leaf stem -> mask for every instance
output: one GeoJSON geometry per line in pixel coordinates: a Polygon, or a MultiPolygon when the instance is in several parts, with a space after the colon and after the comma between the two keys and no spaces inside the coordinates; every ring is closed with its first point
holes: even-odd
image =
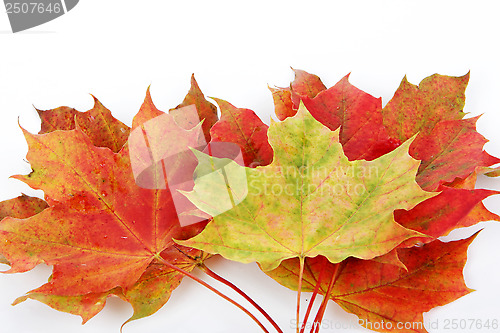
{"type": "Polygon", "coordinates": [[[301,295],[302,289],[303,275],[305,259],[304,257],[299,257],[300,266],[299,273],[298,287],[297,296],[296,323],[297,321],[296,329],[296,333],[300,333],[300,309],[301,295]]]}
{"type": "Polygon", "coordinates": [[[211,270],[205,265],[201,263],[197,266],[211,277],[224,284],[236,292],[244,298],[250,303],[270,322],[277,332],[282,333],[284,332],[280,328],[276,323],[265,310],[261,307],[251,298],[239,288],[232,283],[217,274],[211,270]]]}
{"type": "Polygon", "coordinates": [[[327,291],[324,295],[324,297],[319,309],[314,320],[310,333],[318,333],[320,328],[329,299],[334,285],[338,277],[340,272],[343,267],[343,262],[336,264],[333,273],[330,280],[327,291]]]}
{"type": "Polygon", "coordinates": [[[307,322],[314,302],[319,290],[321,282],[323,278],[326,267],[328,262],[326,258],[322,257],[324,261],[320,273],[316,282],[315,288],[313,291],[306,313],[304,317],[302,326],[300,332],[300,333],[304,333],[306,325],[307,322]]]}
{"type": "Polygon", "coordinates": [[[269,333],[269,332],[261,322],[249,311],[241,305],[215,288],[211,286],[207,283],[199,278],[188,272],[170,263],[161,257],[158,253],[155,257],[156,258],[165,265],[189,277],[195,281],[199,283],[213,292],[226,300],[237,307],[248,315],[264,332],[269,333]]]}

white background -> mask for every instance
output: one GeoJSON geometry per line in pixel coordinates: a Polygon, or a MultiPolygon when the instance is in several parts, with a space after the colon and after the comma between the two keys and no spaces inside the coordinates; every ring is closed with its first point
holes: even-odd
{"type": "MultiPolygon", "coordinates": [[[[150,83],[154,101],[160,109],[166,110],[179,104],[189,88],[190,75],[194,72],[201,88],[206,95],[225,99],[237,106],[251,108],[267,122],[274,111],[268,85],[286,86],[294,78],[290,66],[318,74],[329,87],[348,73],[353,84],[387,103],[405,74],[412,84],[431,74],[462,75],[471,71],[465,111],[473,115],[483,114],[478,123],[479,131],[489,139],[485,150],[500,157],[499,106],[500,76],[498,38],[500,23],[495,1],[238,1],[154,1],[82,0],[72,11],[60,18],[25,32],[12,34],[3,7],[0,13],[0,194],[0,200],[12,198],[22,193],[38,194],[19,181],[8,179],[10,175],[29,172],[29,165],[23,160],[28,150],[17,121],[33,133],[39,131],[39,121],[33,108],[46,109],[67,105],[85,111],[92,107],[91,92],[121,120],[130,125],[143,100],[146,89],[150,83]]],[[[15,298],[45,282],[50,272],[49,267],[40,267],[28,273],[0,276],[0,332],[118,332],[120,326],[132,313],[131,306],[112,298],[103,311],[83,326],[79,317],[55,311],[37,301],[28,301],[14,307],[9,305],[15,298]]],[[[465,273],[467,285],[477,291],[449,305],[435,309],[424,315],[428,322],[439,322],[439,329],[428,329],[432,332],[448,332],[442,328],[446,319],[500,319],[500,299],[499,282],[500,224],[490,221],[454,234],[452,238],[466,237],[481,228],[485,228],[470,248],[465,273]]],[[[258,327],[237,309],[186,278],[167,304],[156,315],[128,324],[123,332],[259,332],[258,327]]],[[[216,260],[210,263],[212,268],[244,289],[276,319],[286,332],[294,332],[289,322],[295,318],[295,294],[266,277],[255,265],[229,264],[216,260]]],[[[331,324],[357,320],[330,302],[326,317],[331,324]]],[[[500,180],[480,179],[480,187],[500,189],[500,180]]],[[[493,211],[500,215],[499,198],[488,198],[485,204],[493,211]]],[[[367,332],[361,327],[337,330],[337,332],[367,332]]]]}

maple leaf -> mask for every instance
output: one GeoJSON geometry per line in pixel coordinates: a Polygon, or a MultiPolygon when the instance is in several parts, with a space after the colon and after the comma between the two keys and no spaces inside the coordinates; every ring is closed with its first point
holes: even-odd
{"type": "MultiPolygon", "coordinates": [[[[231,189],[233,197],[240,202],[231,210],[221,213],[219,196],[214,189],[224,188],[225,184],[217,185],[221,175],[200,177],[196,179],[194,190],[186,195],[197,207],[214,217],[200,234],[186,241],[178,241],[182,245],[197,248],[210,253],[217,253],[227,258],[245,263],[257,261],[264,270],[276,268],[282,260],[294,257],[313,257],[319,254],[325,255],[331,262],[339,262],[350,256],[367,259],[385,254],[405,240],[422,235],[402,227],[395,222],[392,215],[395,209],[409,209],[422,201],[436,195],[421,190],[414,178],[419,163],[408,155],[409,141],[392,152],[372,161],[348,161],[339,142],[339,130],[332,132],[313,118],[303,105],[296,115],[280,123],[273,123],[268,132],[269,140],[274,152],[274,160],[270,165],[253,169],[246,169],[249,190],[247,194],[237,189],[231,189]],[[282,189],[277,194],[276,188],[282,189]]],[[[225,172],[238,172],[240,167],[234,163],[221,161],[216,163],[231,165],[225,172]]]]}
{"type": "MultiPolygon", "coordinates": [[[[323,257],[306,258],[303,279],[302,290],[312,292],[319,282],[319,293],[326,295],[330,281],[334,281],[329,297],[345,310],[358,316],[362,325],[368,329],[384,332],[427,332],[424,327],[422,314],[437,306],[445,305],[471,292],[464,283],[462,271],[467,259],[467,249],[477,234],[467,239],[445,243],[438,240],[424,246],[397,250],[400,259],[404,264],[406,269],[372,260],[364,260],[350,258],[339,264],[332,264],[323,257]],[[399,327],[398,323],[413,325],[409,328],[399,327]]],[[[279,267],[265,273],[281,284],[293,290],[298,290],[299,260],[295,258],[283,261],[279,267]]]]}
{"type": "MultiPolygon", "coordinates": [[[[9,260],[11,267],[10,272],[25,271],[42,262],[55,265],[53,274],[49,282],[15,301],[16,304],[29,298],[38,300],[54,308],[81,316],[85,322],[101,310],[110,295],[116,295],[131,303],[135,312],[129,321],[155,313],[169,298],[172,290],[177,287],[184,275],[160,263],[165,260],[189,272],[208,256],[200,251],[182,247],[173,243],[171,238],[189,238],[203,229],[203,223],[181,229],[169,189],[143,189],[136,185],[130,165],[129,148],[126,144],[117,154],[106,148],[97,147],[79,126],[78,113],[72,130],[54,130],[63,126],[63,122],[53,120],[62,115],[59,108],[45,114],[45,123],[51,118],[53,130],[41,135],[33,135],[25,131],[25,135],[30,147],[28,158],[34,170],[29,176],[15,176],[35,188],[43,189],[52,206],[33,216],[15,216],[4,219],[0,225],[0,236],[4,241],[1,250],[9,260]],[[156,299],[152,301],[148,298],[154,294],[156,299]]],[[[198,139],[201,127],[190,130],[177,130],[175,143],[179,144],[179,135],[198,139]]],[[[148,117],[147,110],[153,105],[148,91],[145,101],[138,116],[146,121],[148,117]]],[[[135,125],[141,124],[136,118],[135,125]]]]}

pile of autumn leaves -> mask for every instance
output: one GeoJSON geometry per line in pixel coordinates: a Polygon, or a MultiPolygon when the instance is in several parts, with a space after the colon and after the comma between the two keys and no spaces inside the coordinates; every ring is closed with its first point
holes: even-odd
{"type": "MultiPolygon", "coordinates": [[[[0,250],[2,262],[11,265],[9,272],[25,272],[42,263],[54,266],[49,282],[19,298],[15,304],[31,297],[56,309],[80,315],[85,323],[103,308],[107,297],[115,295],[130,303],[135,311],[131,320],[151,315],[165,304],[185,274],[166,266],[165,261],[189,273],[213,254],[245,263],[256,262],[271,277],[286,287],[327,295],[347,311],[368,322],[423,322],[422,314],[434,307],[446,304],[470,292],[464,283],[462,273],[468,246],[475,237],[446,243],[436,239],[454,229],[500,218],[486,209],[481,200],[499,192],[474,188],[477,174],[491,172],[489,167],[500,161],[482,150],[486,140],[475,129],[476,118],[463,119],[464,93],[469,77],[430,76],[416,86],[404,80],[384,109],[380,100],[350,85],[347,76],[328,90],[317,76],[296,69],[296,76],[289,88],[271,88],[276,114],[280,121],[267,126],[251,110],[238,108],[223,100],[216,99],[222,115],[218,120],[216,107],[205,99],[194,78],[185,100],[176,109],[195,104],[206,142],[231,142],[241,147],[244,163],[234,168],[244,168],[252,186],[235,207],[224,212],[217,211],[217,193],[211,192],[210,177],[195,179],[193,191],[185,194],[197,208],[213,217],[208,221],[181,228],[169,189],[147,189],[137,186],[131,170],[128,139],[130,131],[141,127],[147,121],[164,114],[154,106],[149,91],[130,128],[119,121],[96,99],[94,107],[85,113],[64,107],[38,112],[43,123],[39,134],[24,133],[29,145],[28,160],[34,170],[29,175],[15,176],[33,188],[44,190],[45,200],[23,196],[0,203],[0,250]]],[[[184,124],[186,136],[194,133],[193,126],[184,124]]],[[[163,133],[164,137],[175,142],[176,138],[163,133]]]]}

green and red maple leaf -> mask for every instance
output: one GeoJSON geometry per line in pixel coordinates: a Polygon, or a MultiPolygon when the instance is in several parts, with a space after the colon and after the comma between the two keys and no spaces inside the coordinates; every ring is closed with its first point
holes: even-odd
{"type": "MultiPolygon", "coordinates": [[[[153,104],[149,90],[131,128],[112,117],[111,113],[96,98],[94,108],[84,113],[65,107],[38,112],[43,123],[39,134],[24,133],[29,145],[28,160],[34,170],[28,175],[14,177],[44,192],[45,200],[23,196],[0,203],[0,261],[11,266],[9,272],[24,272],[41,263],[53,265],[53,274],[47,283],[19,298],[15,304],[29,298],[41,301],[56,309],[80,315],[85,322],[102,310],[109,295],[115,295],[129,302],[135,310],[131,320],[151,315],[165,304],[184,276],[180,270],[190,272],[214,254],[245,263],[256,261],[270,277],[293,290],[316,291],[339,304],[344,309],[367,321],[423,322],[422,313],[434,307],[446,304],[470,292],[462,278],[467,248],[474,237],[445,244],[438,239],[454,229],[500,218],[486,209],[481,200],[500,192],[474,188],[477,174],[500,161],[483,150],[486,139],[475,130],[476,118],[464,118],[465,90],[469,76],[455,77],[432,75],[416,86],[404,79],[391,100],[382,108],[382,101],[352,86],[346,76],[328,90],[318,77],[301,70],[295,70],[295,79],[288,88],[270,88],[279,122],[266,126],[253,111],[236,107],[221,99],[216,99],[222,117],[218,119],[216,106],[205,99],[193,76],[190,90],[181,105],[169,111],[169,125],[149,134],[172,150],[194,147],[202,136],[207,143],[229,142],[240,146],[243,162],[225,161],[193,151],[190,161],[202,160],[195,171],[178,162],[179,172],[198,171],[208,165],[224,165],[221,169],[192,180],[190,191],[182,191],[198,215],[209,217],[207,221],[182,227],[173,200],[174,195],[168,188],[145,188],[138,186],[132,170],[130,133],[135,130],[147,131],[146,122],[165,114],[153,104]],[[244,191],[227,184],[227,179],[242,172],[247,176],[248,186],[244,191]],[[221,208],[219,188],[231,192],[232,209],[221,208]],[[195,120],[185,112],[194,106],[198,116],[195,120]]],[[[156,142],[147,147],[154,150],[156,142]]]]}

